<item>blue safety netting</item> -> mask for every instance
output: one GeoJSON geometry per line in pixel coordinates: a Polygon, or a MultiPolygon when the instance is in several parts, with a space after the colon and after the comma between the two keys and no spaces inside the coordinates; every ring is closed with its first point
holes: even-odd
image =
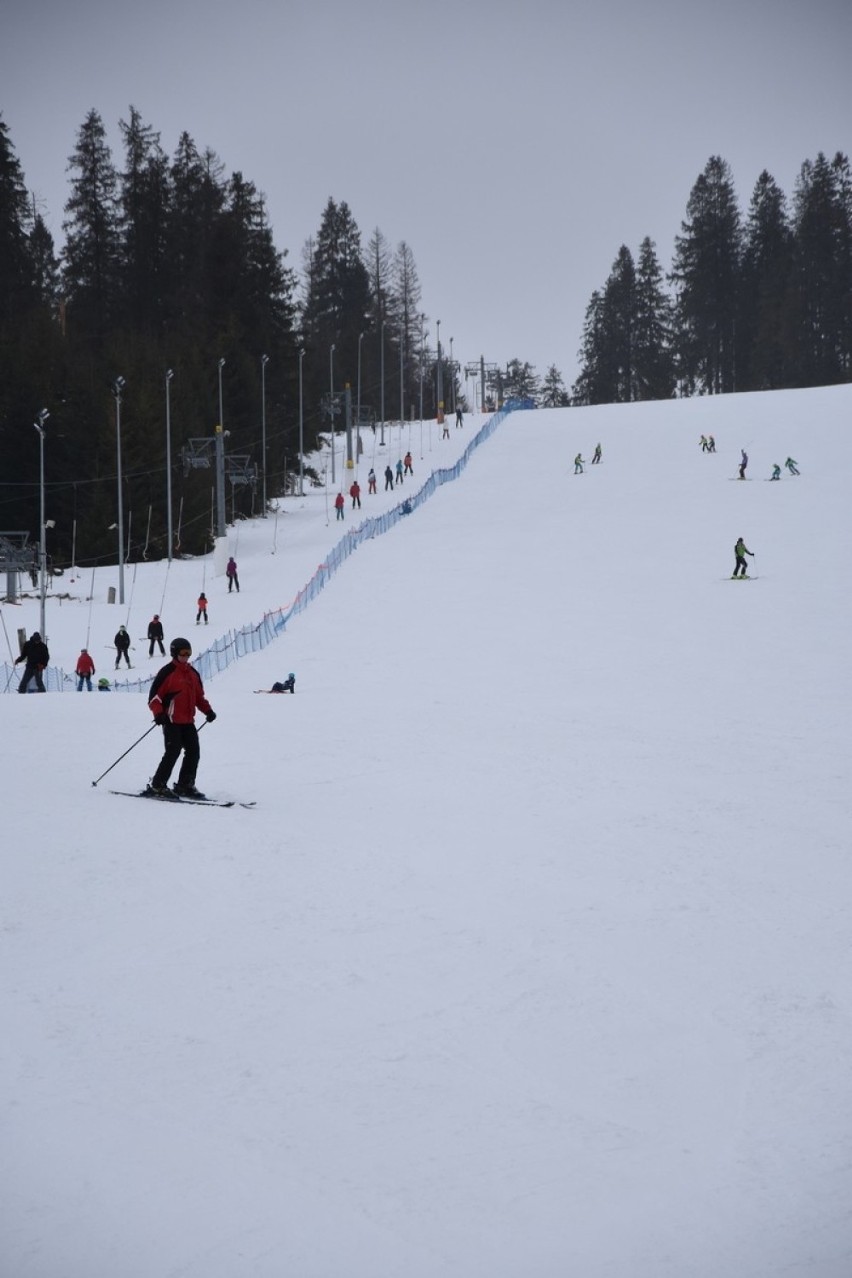
{"type": "MultiPolygon", "coordinates": [[[[193,664],[205,683],[239,659],[264,648],[283,633],[290,619],[300,613],[320,594],[333,575],[360,545],[386,533],[417,510],[443,485],[460,478],[474,452],[491,436],[501,422],[513,411],[535,406],[524,400],[511,400],[485,422],[454,465],[433,471],[419,490],[379,516],[367,518],[360,525],[347,531],[288,606],[268,612],[258,622],[227,633],[214,642],[212,646],[193,658],[193,664]]],[[[67,674],[60,667],[48,667],[42,676],[48,691],[76,690],[76,676],[67,674]]],[[[119,692],[147,692],[152,682],[150,674],[144,678],[111,680],[111,690],[119,692]]],[[[12,688],[12,667],[5,663],[2,676],[6,691],[17,689],[17,681],[12,688]]]]}

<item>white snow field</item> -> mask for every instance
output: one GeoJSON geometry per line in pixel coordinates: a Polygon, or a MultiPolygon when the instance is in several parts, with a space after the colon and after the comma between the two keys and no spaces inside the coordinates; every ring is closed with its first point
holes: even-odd
{"type": "MultiPolygon", "coordinates": [[[[144,785],[162,753],[157,728],[94,788],[91,783],[150,726],[144,695],[75,693],[1,697],[3,760],[0,1274],[9,1278],[848,1278],[852,1272],[852,963],[850,959],[850,493],[852,489],[852,385],[818,390],[510,414],[455,480],[389,532],[361,546],[279,639],[206,683],[218,720],[203,730],[199,784],[208,794],[257,801],[255,810],[183,807],[110,795],[144,785]],[[754,552],[751,582],[730,581],[737,536],[754,552]],[[573,458],[601,442],[603,462],[574,477],[573,458]],[[254,696],[293,670],[296,696],[254,696]],[[791,454],[802,475],[763,482],[791,454]],[[747,483],[735,480],[741,447],[750,453],[747,483]],[[701,453],[698,435],[713,432],[718,453],[701,453]]],[[[342,533],[325,515],[332,491],[283,500],[279,516],[228,528],[243,587],[231,595],[209,559],[126,566],[127,608],[105,602],[117,569],[67,574],[46,609],[51,661],[70,671],[86,638],[102,673],[112,676],[112,634],[127,620],[143,675],[160,668],[140,640],[154,611],[197,648],[291,601],[342,533]],[[199,589],[210,596],[210,626],[194,625],[199,589]]],[[[457,457],[486,419],[471,418],[447,440],[414,426],[415,485],[457,457]]],[[[38,599],[3,606],[7,662],[19,627],[38,628],[38,599]]],[[[401,501],[380,488],[362,517],[401,501]]],[[[375,466],[400,452],[397,430],[375,466]]]]}

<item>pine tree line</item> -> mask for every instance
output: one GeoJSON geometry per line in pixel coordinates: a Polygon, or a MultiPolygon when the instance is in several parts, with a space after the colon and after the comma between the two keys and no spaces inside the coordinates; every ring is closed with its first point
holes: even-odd
{"type": "Polygon", "coordinates": [[[745,221],[741,218],[729,165],[719,157],[711,157],[692,189],[669,276],[664,277],[652,240],[643,239],[636,262],[627,246],[621,246],[604,287],[594,292],[586,310],[579,361],[582,369],[571,394],[575,404],[622,402],[686,395],[813,386],[848,382],[852,376],[852,177],[848,158],[839,152],[831,162],[821,153],[800,167],[791,213],[782,189],[765,170],[756,182],[745,221]]]}
{"type": "MultiPolygon", "coordinates": [[[[424,411],[435,416],[435,352],[431,352],[413,250],[404,240],[393,249],[377,227],[365,249],[347,203],[328,200],[316,237],[304,247],[302,281],[274,242],[264,197],[241,172],[227,174],[218,156],[183,132],[173,156],[166,156],[157,133],[132,106],[119,126],[124,161],[116,166],[99,113],[92,109],[81,124],[71,156],[61,251],[31,199],[7,127],[0,117],[0,457],[0,531],[33,530],[39,491],[39,436],[30,426],[42,406],[50,411],[45,433],[46,517],[54,522],[47,547],[54,561],[83,565],[114,560],[117,481],[116,377],[124,378],[121,406],[122,486],[128,560],[166,554],[166,424],[170,421],[175,552],[199,553],[209,546],[213,519],[213,470],[182,466],[182,448],[191,440],[212,439],[221,415],[229,452],[261,465],[262,417],[265,421],[267,496],[284,494],[298,470],[300,402],[306,452],[328,426],[328,395],[349,385],[366,421],[379,415],[383,389],[386,418],[393,419],[419,401],[423,365],[424,411]]],[[[226,489],[228,519],[259,512],[260,484],[235,484],[226,489]]]]}

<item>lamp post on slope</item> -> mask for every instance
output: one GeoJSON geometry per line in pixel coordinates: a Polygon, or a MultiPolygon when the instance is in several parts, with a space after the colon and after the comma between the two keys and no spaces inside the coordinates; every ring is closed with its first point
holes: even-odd
{"type": "Polygon", "coordinates": [[[45,424],[50,412],[46,409],[42,409],[34,426],[40,436],[40,632],[43,642],[45,638],[46,566],[46,537],[45,504],[44,454],[45,424]]]}
{"type": "Polygon", "coordinates": [[[263,353],[261,360],[262,404],[262,471],[263,475],[262,486],[262,517],[267,518],[267,459],[266,436],[266,401],[265,378],[266,366],[269,361],[269,357],[263,353]]]}
{"type": "Polygon", "coordinates": [[[306,351],[302,348],[299,353],[299,479],[299,493],[300,497],[304,495],[303,485],[304,473],[304,420],[303,397],[303,359],[306,351]]]}
{"type": "Polygon", "coordinates": [[[117,465],[117,511],[119,570],[119,604],[123,606],[124,602],[124,542],[123,519],[122,467],[121,448],[121,397],[125,384],[125,380],[122,376],[118,376],[113,383],[113,391],[116,407],[116,443],[117,465]]]}
{"type": "Polygon", "coordinates": [[[170,410],[170,384],[173,377],[173,369],[167,369],[165,375],[166,423],[166,469],[167,513],[167,561],[171,564],[173,543],[172,511],[171,464],[171,433],[170,410]]]}

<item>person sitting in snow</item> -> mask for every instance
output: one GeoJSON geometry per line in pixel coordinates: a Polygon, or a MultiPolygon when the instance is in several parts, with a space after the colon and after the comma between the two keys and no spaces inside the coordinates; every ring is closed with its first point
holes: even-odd
{"type": "Polygon", "coordinates": [[[295,677],[292,671],[284,682],[277,682],[272,685],[271,693],[284,693],[289,692],[294,695],[295,689],[295,677]]]}

